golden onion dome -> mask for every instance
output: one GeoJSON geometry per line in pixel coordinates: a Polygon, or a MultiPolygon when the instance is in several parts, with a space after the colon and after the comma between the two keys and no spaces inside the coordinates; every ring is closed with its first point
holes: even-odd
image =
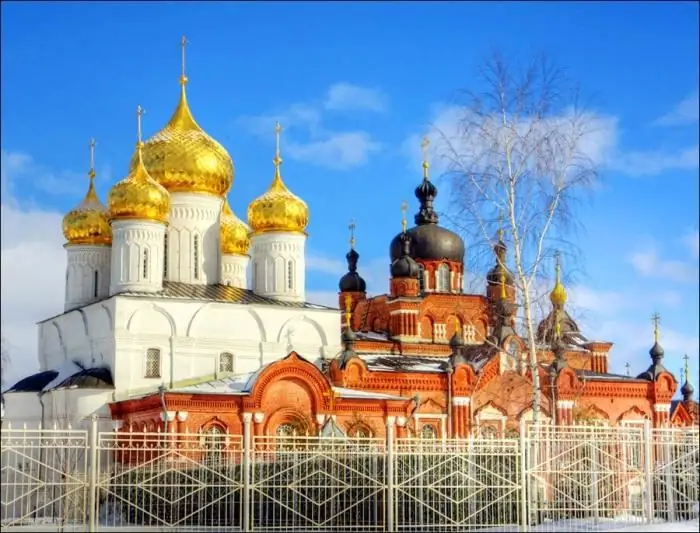
{"type": "Polygon", "coordinates": [[[141,116],[144,112],[139,105],[137,112],[138,128],[138,140],[136,153],[134,158],[136,162],[127,177],[113,186],[108,195],[108,207],[111,220],[124,219],[140,219],[163,223],[167,222],[170,204],[170,199],[168,191],[151,177],[145,168],[142,156],[143,144],[141,140],[141,116]]]}
{"type": "MultiPolygon", "coordinates": [[[[234,166],[231,157],[221,144],[204,132],[192,116],[186,97],[186,88],[187,78],[183,75],[181,79],[181,96],[176,110],[165,127],[145,142],[143,149],[143,159],[145,167],[152,178],[162,185],[170,192],[192,192],[224,196],[231,186],[234,178],[234,166]]],[[[136,161],[132,158],[131,167],[133,172],[136,161]]]]}
{"type": "Polygon", "coordinates": [[[248,208],[248,223],[254,235],[255,234],[274,232],[304,233],[309,221],[309,210],[307,204],[288,189],[282,180],[280,170],[282,161],[279,150],[279,135],[281,128],[278,123],[276,127],[277,139],[277,154],[273,161],[275,166],[275,173],[273,181],[265,193],[251,202],[248,208]]]}
{"type": "Polygon", "coordinates": [[[226,198],[225,197],[223,204],[220,221],[220,250],[223,255],[247,255],[250,244],[250,228],[234,214],[226,198]]]}
{"type": "Polygon", "coordinates": [[[560,280],[560,269],[559,258],[557,254],[556,273],[556,280],[555,285],[553,289],[550,294],[550,300],[554,306],[559,308],[563,307],[567,300],[567,294],[565,289],[560,280]]]}
{"type": "Polygon", "coordinates": [[[63,233],[69,245],[112,245],[112,233],[109,221],[109,213],[106,207],[102,204],[97,196],[94,186],[95,173],[94,168],[94,148],[96,144],[93,138],[90,144],[91,158],[91,167],[89,173],[89,187],[86,195],[82,201],[65,215],[63,219],[63,233]]]}

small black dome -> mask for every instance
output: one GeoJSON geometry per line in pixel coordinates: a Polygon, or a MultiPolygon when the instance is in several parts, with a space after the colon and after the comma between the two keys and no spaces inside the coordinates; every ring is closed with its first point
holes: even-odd
{"type": "Polygon", "coordinates": [[[346,255],[348,266],[348,272],[344,275],[342,277],[339,282],[339,290],[342,292],[366,292],[366,282],[357,272],[357,264],[359,257],[359,253],[352,248],[346,255]]]}
{"type": "Polygon", "coordinates": [[[691,399],[694,392],[694,389],[690,383],[686,380],[684,384],[681,389],[681,393],[684,399],[691,399]]]}
{"type": "Polygon", "coordinates": [[[411,245],[411,236],[407,233],[403,233],[399,235],[401,247],[401,255],[395,259],[393,261],[390,268],[391,276],[394,278],[418,278],[420,272],[420,268],[418,264],[410,255],[411,245]]]}
{"type": "MultiPolygon", "coordinates": [[[[487,274],[487,284],[491,286],[498,285],[501,283],[500,276],[501,270],[502,268],[500,264],[496,264],[487,274]]],[[[513,286],[514,282],[514,279],[513,275],[508,268],[503,268],[504,274],[504,281],[505,285],[513,286]]]]}
{"type": "MultiPolygon", "coordinates": [[[[411,243],[410,256],[416,259],[429,260],[448,260],[462,263],[464,259],[465,247],[463,240],[458,235],[451,231],[435,224],[425,224],[408,229],[407,233],[411,236],[411,243]]],[[[390,252],[392,261],[400,257],[402,252],[401,233],[391,241],[390,252]]]]}
{"type": "Polygon", "coordinates": [[[655,342],[655,343],[650,350],[649,353],[652,358],[655,362],[660,359],[663,358],[665,352],[661,346],[658,342],[655,342]]]}

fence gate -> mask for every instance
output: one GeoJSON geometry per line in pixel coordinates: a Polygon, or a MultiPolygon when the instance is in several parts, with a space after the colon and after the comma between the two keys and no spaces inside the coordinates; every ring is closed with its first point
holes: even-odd
{"type": "Polygon", "coordinates": [[[98,457],[101,473],[97,481],[99,526],[103,529],[114,527],[136,526],[140,528],[154,527],[160,530],[215,529],[223,531],[240,530],[242,510],[241,492],[242,484],[242,437],[227,435],[221,432],[202,434],[133,433],[100,433],[97,445],[98,457]]]}
{"type": "Polygon", "coordinates": [[[332,530],[377,531],[383,529],[385,508],[385,441],[381,439],[340,439],[292,436],[288,437],[254,437],[251,470],[251,530],[332,530]]]}
{"type": "Polygon", "coordinates": [[[538,524],[545,530],[550,523],[553,529],[559,530],[568,522],[601,522],[623,518],[629,522],[643,521],[648,515],[645,500],[648,469],[643,427],[615,428],[588,426],[563,426],[555,427],[544,425],[530,427],[527,454],[528,521],[531,525],[538,524]]]}
{"type": "Polygon", "coordinates": [[[473,439],[462,441],[435,442],[411,439],[397,441],[395,456],[394,483],[396,511],[394,515],[397,529],[432,531],[450,529],[458,531],[512,527],[516,528],[520,522],[521,486],[522,467],[518,439],[473,439]]]}
{"type": "Polygon", "coordinates": [[[87,455],[87,432],[80,430],[37,429],[27,430],[3,429],[0,463],[1,467],[0,491],[2,528],[23,528],[34,531],[42,529],[82,530],[86,518],[87,490],[85,479],[87,455]]]}

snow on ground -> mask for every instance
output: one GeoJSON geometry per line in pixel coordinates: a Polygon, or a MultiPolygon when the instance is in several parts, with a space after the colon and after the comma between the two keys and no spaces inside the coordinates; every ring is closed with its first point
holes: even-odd
{"type": "Polygon", "coordinates": [[[631,533],[654,532],[693,532],[697,533],[700,529],[700,524],[697,519],[692,521],[682,522],[673,522],[653,524],[647,524],[629,527],[614,529],[602,530],[605,531],[614,531],[617,533],[631,533]]]}

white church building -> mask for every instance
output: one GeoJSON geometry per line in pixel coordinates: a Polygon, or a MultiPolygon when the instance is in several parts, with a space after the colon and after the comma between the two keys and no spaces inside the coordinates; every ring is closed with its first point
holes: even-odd
{"type": "Polygon", "coordinates": [[[309,216],[307,204],[289,190],[281,178],[280,127],[276,127],[277,141],[273,180],[267,191],[248,205],[248,225],[233,214],[226,198],[234,182],[234,163],[225,149],[196,123],[186,99],[187,78],[182,74],[180,101],[168,124],[149,139],[141,143],[141,109],[138,114],[138,142],[128,175],[110,189],[105,207],[94,190],[94,140],[92,144],[88,191],[83,201],[63,218],[67,263],[64,313],[38,323],[38,354],[41,371],[18,382],[4,392],[4,423],[82,428],[94,413],[109,427],[109,403],[150,393],[160,388],[172,389],[191,381],[252,372],[287,355],[292,349],[318,360],[334,358],[341,349],[339,310],[309,303],[305,301],[305,233],[309,216]]]}

